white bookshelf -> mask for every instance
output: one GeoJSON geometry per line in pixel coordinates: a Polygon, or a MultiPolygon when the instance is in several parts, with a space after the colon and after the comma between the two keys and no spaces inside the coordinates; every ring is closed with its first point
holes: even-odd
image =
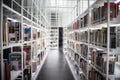
{"type": "Polygon", "coordinates": [[[38,2],[33,0],[8,0],[6,3],[6,0],[1,0],[0,3],[1,4],[0,7],[1,8],[0,15],[0,26],[1,24],[0,31],[0,43],[1,51],[0,49],[1,69],[1,76],[2,76],[1,80],[4,80],[6,76],[6,73],[4,76],[4,66],[3,68],[4,63],[3,61],[5,56],[3,51],[7,49],[10,49],[10,52],[13,53],[13,47],[20,47],[21,51],[22,59],[22,66],[21,70],[13,71],[10,70],[10,76],[11,80],[15,80],[19,75],[23,77],[22,78],[21,80],[24,80],[24,70],[26,69],[30,69],[31,73],[30,74],[31,77],[28,78],[33,79],[38,75],[39,70],[40,70],[46,58],[47,54],[47,53],[42,55],[43,59],[40,60],[41,62],[42,63],[37,66],[37,71],[35,71],[35,77],[34,74],[32,71],[32,62],[33,60],[38,58],[38,52],[41,53],[38,51],[42,51],[44,52],[48,45],[48,38],[47,40],[48,34],[47,36],[48,31],[46,27],[50,26],[48,21],[47,20],[45,16],[39,7],[40,2],[38,2]],[[20,24],[20,32],[19,36],[20,40],[18,42],[14,42],[14,43],[9,42],[8,38],[10,37],[9,34],[7,21],[6,24],[6,41],[7,41],[5,45],[3,45],[3,38],[4,40],[3,31],[4,27],[3,26],[4,16],[8,19],[6,20],[11,20],[13,22],[19,22],[20,24]],[[30,46],[31,49],[29,51],[30,54],[27,56],[30,58],[26,60],[29,60],[28,63],[23,60],[25,55],[24,54],[25,50],[23,50],[25,46],[30,46]],[[25,35],[24,32],[24,28],[28,27],[30,28],[30,32],[29,35],[25,35]],[[26,37],[30,39],[26,40],[23,38],[26,37]],[[34,43],[36,43],[35,46],[34,45],[33,47],[34,43]],[[20,1],[20,3],[18,2],[20,1]],[[34,11],[35,10],[37,11],[34,11]]]}
{"type": "MultiPolygon", "coordinates": [[[[115,1],[113,0],[95,0],[91,5],[92,0],[87,0],[89,1],[86,1],[88,6],[87,9],[82,12],[78,16],[70,25],[68,25],[67,29],[68,31],[67,36],[68,34],[67,39],[68,44],[67,47],[69,52],[68,53],[69,57],[70,55],[71,60],[75,62],[75,64],[80,65],[82,64],[79,64],[84,62],[84,65],[81,65],[85,67],[86,68],[80,67],[78,68],[83,72],[83,76],[81,80],[94,80],[92,79],[96,77],[92,77],[91,78],[91,73],[88,72],[93,70],[96,71],[96,74],[92,74],[93,75],[95,76],[97,74],[99,79],[102,78],[102,80],[115,80],[118,78],[120,79],[119,73],[116,72],[120,70],[117,67],[119,63],[119,62],[113,59],[117,59],[117,56],[120,55],[119,52],[119,39],[117,43],[117,40],[116,43],[115,48],[111,47],[111,33],[113,28],[115,28],[115,36],[116,40],[118,39],[119,35],[119,27],[120,19],[119,21],[120,13],[120,9],[118,8],[120,4],[115,3],[115,1]],[[99,66],[98,63],[93,63],[92,61],[94,57],[93,56],[93,52],[92,52],[91,53],[91,49],[93,49],[92,51],[96,50],[96,51],[100,51],[100,50],[107,54],[101,56],[104,57],[104,58],[106,62],[104,65],[106,68],[106,69],[104,68],[105,71],[101,70],[103,66],[101,68],[102,62],[99,66]],[[97,41],[98,39],[98,34],[93,31],[101,30],[106,29],[107,32],[106,33],[107,37],[105,38],[103,38],[107,40],[107,42],[105,43],[99,43],[101,42],[97,41]],[[108,15],[103,14],[102,16],[101,14],[106,12],[102,11],[101,7],[105,9],[107,6],[106,13],[108,15]],[[78,61],[81,63],[76,63],[75,56],[76,55],[77,55],[79,56],[78,61]],[[117,15],[113,12],[112,13],[112,9],[116,10],[117,15]],[[83,55],[82,52],[84,49],[85,47],[86,49],[87,50],[86,52],[85,50],[83,55]],[[91,37],[91,30],[93,33],[92,37],[91,37]],[[116,6],[117,9],[114,8],[113,5],[116,6]],[[115,14],[115,15],[111,17],[112,14],[115,14]],[[103,19],[103,15],[105,19],[104,21],[103,19]],[[112,68],[112,70],[109,66],[109,64],[112,68]],[[77,46],[79,49],[80,50],[77,50],[77,46]],[[113,65],[112,62],[112,58],[113,60],[113,65]],[[80,47],[78,47],[79,44],[80,47]],[[86,48],[85,46],[86,46],[88,47],[86,48]],[[82,61],[79,60],[83,59],[82,60],[82,61]],[[113,72],[111,73],[110,71],[111,71],[113,72]],[[97,10],[99,11],[94,11],[97,10]],[[87,19],[86,17],[87,14],[87,19]],[[117,36],[118,34],[118,38],[117,36]],[[115,62],[115,66],[114,64],[115,62]],[[98,15],[99,14],[101,15],[98,15]],[[90,41],[91,40],[93,41],[90,41]],[[87,71],[84,71],[85,70],[87,71]]],[[[79,5],[80,2],[85,2],[81,0],[79,0],[77,5],[79,5]]],[[[81,74],[79,74],[77,75],[80,77],[81,74]]],[[[84,6],[84,5],[85,4],[81,5],[84,6]]],[[[74,63],[71,64],[74,65],[74,63]]],[[[80,8],[81,9],[84,7],[80,8]]],[[[101,39],[102,41],[102,36],[101,39]]]]}
{"type": "Polygon", "coordinates": [[[51,27],[50,32],[50,49],[58,49],[59,45],[59,27],[51,27]]]}

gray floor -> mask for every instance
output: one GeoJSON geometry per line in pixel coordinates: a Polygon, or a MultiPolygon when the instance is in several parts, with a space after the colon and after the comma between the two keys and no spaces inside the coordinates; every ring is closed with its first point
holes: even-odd
{"type": "Polygon", "coordinates": [[[62,50],[57,51],[59,50],[51,50],[48,54],[47,58],[38,76],[36,80],[74,80],[73,76],[71,72],[67,62],[63,53],[62,50]]]}

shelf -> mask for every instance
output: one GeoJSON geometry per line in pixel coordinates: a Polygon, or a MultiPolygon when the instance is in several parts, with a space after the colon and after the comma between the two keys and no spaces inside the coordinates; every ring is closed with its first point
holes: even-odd
{"type": "MultiPolygon", "coordinates": [[[[97,50],[101,50],[105,52],[106,54],[107,52],[107,48],[99,46],[98,46],[91,44],[90,45],[91,48],[95,48],[97,50]]],[[[117,49],[118,48],[114,49],[110,49],[109,54],[110,55],[119,55],[120,53],[119,52],[119,48],[117,49]]]]}
{"type": "Polygon", "coordinates": [[[11,11],[20,16],[21,16],[21,14],[7,6],[8,5],[2,4],[4,8],[5,8],[11,11]]]}
{"type": "Polygon", "coordinates": [[[72,39],[67,39],[70,41],[75,42],[79,44],[83,44],[88,45],[88,43],[76,40],[72,39]]]}
{"type": "Polygon", "coordinates": [[[15,80],[22,72],[23,71],[11,71],[11,80],[15,80]]]}
{"type": "Polygon", "coordinates": [[[87,62],[87,59],[82,56],[79,57],[81,58],[85,61],[87,62]]]}
{"type": "Polygon", "coordinates": [[[106,22],[99,24],[99,23],[91,25],[93,27],[89,27],[90,30],[102,29],[102,27],[107,27],[107,23],[106,22]]]}
{"type": "Polygon", "coordinates": [[[42,59],[41,64],[37,66],[37,68],[36,72],[32,73],[32,80],[36,80],[36,79],[38,75],[40,70],[41,70],[44,63],[47,57],[48,53],[46,51],[46,55],[45,53],[43,60],[42,59]]]}
{"type": "Polygon", "coordinates": [[[80,55],[81,54],[73,49],[74,48],[69,47],[69,48],[80,56],[80,58],[81,58],[85,61],[87,62],[87,59],[80,55]]]}
{"type": "Polygon", "coordinates": [[[32,41],[24,41],[23,44],[28,44],[34,42],[32,41]]]}
{"type": "Polygon", "coordinates": [[[67,56],[66,54],[65,57],[67,61],[71,71],[75,79],[76,80],[80,80],[79,76],[75,73],[75,68],[74,67],[67,56]]]}
{"type": "MultiPolygon", "coordinates": [[[[4,24],[3,27],[1,27],[1,30],[4,30],[4,31],[2,31],[1,36],[0,36],[0,39],[3,39],[3,41],[4,43],[1,44],[1,59],[2,59],[2,63],[5,58],[5,62],[4,62],[6,67],[5,67],[5,70],[8,70],[9,66],[6,63],[9,63],[9,58],[8,57],[10,57],[9,54],[11,54],[12,52],[14,52],[14,51],[20,51],[20,53],[29,53],[27,55],[25,54],[25,55],[21,55],[21,58],[20,59],[24,59],[25,60],[25,63],[23,61],[20,63],[18,61],[16,62],[17,65],[16,65],[16,67],[23,66],[24,67],[27,67],[23,65],[28,65],[32,66],[31,61],[32,61],[33,56],[35,55],[35,57],[37,56],[36,54],[39,54],[37,53],[39,49],[41,49],[42,48],[43,49],[44,48],[45,51],[45,48],[47,49],[46,46],[48,45],[46,43],[47,43],[46,39],[48,35],[47,35],[48,33],[47,32],[48,30],[47,29],[50,25],[48,25],[49,23],[48,23],[47,19],[45,19],[46,18],[46,15],[41,14],[42,13],[42,10],[41,9],[38,9],[38,4],[34,5],[34,2],[36,2],[37,3],[37,1],[34,0],[31,0],[32,1],[32,4],[29,5],[28,3],[26,4],[26,1],[28,2],[29,0],[26,0],[25,2],[24,1],[21,1],[21,0],[17,1],[17,0],[0,1],[1,7],[2,10],[1,11],[3,14],[0,15],[1,16],[1,20],[2,21],[1,24],[4,24]],[[24,29],[25,27],[29,27],[31,30],[24,32],[24,29]],[[32,31],[33,29],[36,29],[37,33],[35,32],[35,34],[33,33],[33,31],[32,31]],[[12,36],[11,34],[9,35],[9,33],[15,33],[15,35],[12,36]],[[24,35],[27,34],[28,32],[31,31],[31,32],[29,33],[29,35],[24,35]],[[25,47],[25,44],[28,44],[29,46],[25,47]],[[32,36],[35,35],[36,38],[33,40],[34,37],[32,36]],[[42,15],[43,18],[44,18],[44,20],[42,20],[41,15],[42,15]],[[37,8],[35,11],[35,13],[34,13],[34,10],[35,8],[37,8]],[[33,53],[36,53],[36,54],[32,55],[33,53]],[[34,6],[37,6],[34,8],[34,6]],[[34,9],[31,9],[31,8],[34,8],[34,9]],[[38,38],[38,36],[41,36],[38,38]],[[43,45],[43,42],[44,42],[44,45],[43,45]],[[40,12],[39,14],[38,12],[40,12]],[[38,17],[38,15],[40,16],[38,17]],[[7,19],[8,17],[9,19],[7,19]],[[47,27],[47,25],[49,26],[47,27]],[[16,39],[15,37],[17,37],[16,39]],[[34,45],[34,43],[36,44],[34,45]]],[[[11,80],[16,80],[16,78],[18,78],[18,75],[20,78],[23,78],[21,80],[23,80],[24,78],[27,78],[29,75],[24,75],[24,69],[22,68],[22,70],[21,71],[12,71],[10,72],[10,78],[11,78],[11,80]]],[[[39,66],[37,66],[37,72],[35,74],[33,73],[33,75],[32,74],[30,76],[32,76],[33,78],[36,78],[39,72],[39,71],[44,63],[46,56],[47,56],[47,53],[44,55],[43,59],[41,60],[41,64],[39,66]]],[[[1,76],[1,79],[3,80],[3,79],[5,79],[5,77],[7,77],[7,74],[5,74],[5,72],[2,70],[1,74],[4,74],[4,76],[1,76]]],[[[31,79],[31,77],[28,78],[32,80],[35,80],[35,79],[31,79]]],[[[3,67],[0,68],[3,69],[3,67]]],[[[10,70],[8,71],[9,72],[10,70]]],[[[31,71],[31,69],[30,70],[31,71]]]]}
{"type": "MultiPolygon", "coordinates": [[[[22,17],[30,22],[32,22],[32,20],[24,16],[22,17]]],[[[23,22],[23,24],[24,24],[24,23],[23,22]]],[[[26,23],[26,25],[27,25],[27,24],[26,23]]]]}
{"type": "Polygon", "coordinates": [[[98,69],[96,68],[97,67],[92,64],[89,65],[91,66],[98,72],[103,76],[105,77],[107,75],[105,74],[98,69]]]}
{"type": "Polygon", "coordinates": [[[12,43],[6,46],[3,46],[3,49],[6,49],[12,47],[18,46],[22,46],[22,43],[12,43]]]}

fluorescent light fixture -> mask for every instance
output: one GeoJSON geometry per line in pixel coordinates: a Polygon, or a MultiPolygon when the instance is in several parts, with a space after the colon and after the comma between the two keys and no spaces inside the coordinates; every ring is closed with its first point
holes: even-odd
{"type": "Polygon", "coordinates": [[[113,2],[116,3],[116,4],[120,2],[120,0],[117,0],[113,2]]]}
{"type": "Polygon", "coordinates": [[[7,19],[12,21],[15,22],[20,22],[16,20],[11,18],[7,18],[7,19]]]}

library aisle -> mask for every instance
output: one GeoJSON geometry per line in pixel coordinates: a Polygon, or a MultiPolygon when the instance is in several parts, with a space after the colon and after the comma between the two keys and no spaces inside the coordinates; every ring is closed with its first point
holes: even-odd
{"type": "Polygon", "coordinates": [[[41,70],[38,75],[37,79],[35,80],[74,80],[74,78],[71,72],[67,62],[64,55],[62,50],[60,49],[61,50],[54,49],[56,50],[52,50],[49,52],[45,62],[41,70]]]}
{"type": "Polygon", "coordinates": [[[120,0],[0,0],[0,73],[0,80],[120,80],[120,0]],[[63,50],[59,49],[61,46],[63,50]]]}

